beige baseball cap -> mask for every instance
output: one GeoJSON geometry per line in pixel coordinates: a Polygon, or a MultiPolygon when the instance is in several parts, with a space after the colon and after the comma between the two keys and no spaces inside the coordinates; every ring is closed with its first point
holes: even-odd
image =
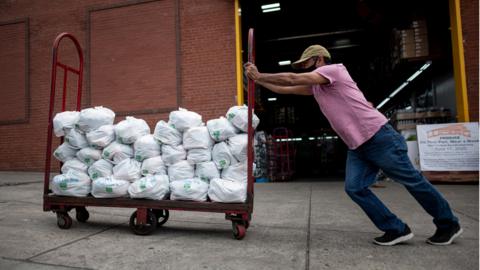
{"type": "Polygon", "coordinates": [[[301,64],[303,63],[312,57],[317,56],[322,56],[330,58],[332,57],[326,48],[320,45],[312,45],[307,48],[307,50],[306,48],[302,54],[300,59],[290,65],[295,69],[301,68],[301,64]]]}

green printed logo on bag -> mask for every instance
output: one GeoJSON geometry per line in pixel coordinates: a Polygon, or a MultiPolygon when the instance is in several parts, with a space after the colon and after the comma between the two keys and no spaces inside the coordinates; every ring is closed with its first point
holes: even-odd
{"type": "Polygon", "coordinates": [[[141,180],[140,183],[140,188],[141,190],[145,190],[146,188],[146,181],[145,180],[141,180]]]}
{"type": "Polygon", "coordinates": [[[227,164],[226,160],[220,160],[219,163],[221,168],[225,168],[226,164],[227,164]]]}
{"type": "Polygon", "coordinates": [[[140,155],[136,155],[135,158],[137,161],[142,161],[142,156],[140,155]]]}
{"type": "Polygon", "coordinates": [[[214,131],[213,134],[213,138],[214,136],[215,140],[219,141],[220,139],[220,131],[214,131]]]}
{"type": "Polygon", "coordinates": [[[235,113],[229,113],[227,116],[228,120],[231,120],[235,117],[235,113]]]}
{"type": "Polygon", "coordinates": [[[111,186],[107,186],[105,190],[106,190],[107,193],[113,193],[113,188],[111,186]]]}
{"type": "Polygon", "coordinates": [[[67,181],[65,180],[59,183],[59,187],[64,190],[66,190],[68,187],[67,181]]]}
{"type": "Polygon", "coordinates": [[[108,151],[104,151],[103,154],[104,157],[108,158],[110,156],[110,152],[108,151]]]}
{"type": "Polygon", "coordinates": [[[150,172],[146,169],[144,169],[143,172],[143,174],[148,174],[150,172]]]}
{"type": "Polygon", "coordinates": [[[86,164],[90,164],[91,163],[91,159],[89,158],[85,158],[84,161],[86,164]]]}
{"type": "Polygon", "coordinates": [[[189,182],[184,184],[183,188],[188,191],[189,190],[191,189],[191,183],[189,182]]]}
{"type": "Polygon", "coordinates": [[[99,176],[98,173],[99,172],[95,172],[92,174],[92,178],[95,179],[99,176]]]}

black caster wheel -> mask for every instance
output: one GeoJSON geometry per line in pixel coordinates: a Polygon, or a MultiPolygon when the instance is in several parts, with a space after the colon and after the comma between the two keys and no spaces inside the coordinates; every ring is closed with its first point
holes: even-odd
{"type": "Polygon", "coordinates": [[[155,214],[157,218],[157,227],[160,226],[161,226],[167,222],[169,218],[169,210],[159,209],[154,209],[153,211],[155,214]]]}
{"type": "Polygon", "coordinates": [[[72,224],[72,220],[68,213],[64,212],[57,212],[57,224],[59,228],[64,229],[68,229],[70,228],[72,224]]]}
{"type": "Polygon", "coordinates": [[[78,222],[85,223],[89,218],[89,213],[86,209],[85,207],[79,207],[77,208],[76,209],[76,219],[78,222]]]}
{"type": "Polygon", "coordinates": [[[246,233],[246,230],[245,225],[242,224],[237,222],[232,222],[233,235],[235,239],[240,240],[244,238],[246,233]]]}
{"type": "Polygon", "coordinates": [[[136,211],[131,215],[129,224],[130,228],[135,234],[140,235],[148,235],[150,234],[156,229],[157,225],[157,218],[155,214],[151,211],[147,211],[147,223],[145,224],[138,224],[137,221],[137,211],[136,211]]]}

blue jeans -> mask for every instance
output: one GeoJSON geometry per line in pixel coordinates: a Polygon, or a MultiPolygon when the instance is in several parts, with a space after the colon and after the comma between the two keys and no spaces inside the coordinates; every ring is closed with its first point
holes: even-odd
{"type": "Polygon", "coordinates": [[[458,223],[458,219],[454,216],[448,203],[445,199],[425,177],[418,171],[412,165],[407,154],[407,146],[403,137],[388,124],[386,124],[369,140],[356,149],[348,151],[346,173],[345,191],[363,210],[376,226],[382,231],[403,232],[405,224],[386,207],[370,190],[369,186],[375,182],[376,176],[380,168],[390,178],[404,185],[409,192],[427,212],[433,217],[433,221],[438,229],[446,229],[458,223]]]}

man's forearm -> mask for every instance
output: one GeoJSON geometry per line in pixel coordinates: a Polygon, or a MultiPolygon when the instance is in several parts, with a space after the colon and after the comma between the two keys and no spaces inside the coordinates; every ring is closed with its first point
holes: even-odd
{"type": "MultiPolygon", "coordinates": [[[[260,73],[257,82],[261,84],[261,83],[265,83],[273,85],[288,86],[298,85],[295,79],[295,74],[293,73],[274,73],[276,74],[268,73],[260,73]]],[[[269,87],[265,86],[266,87],[270,89],[269,87]]]]}
{"type": "Polygon", "coordinates": [[[266,88],[278,94],[289,94],[288,88],[283,86],[281,86],[266,82],[263,82],[259,80],[257,80],[257,83],[266,88]]]}

